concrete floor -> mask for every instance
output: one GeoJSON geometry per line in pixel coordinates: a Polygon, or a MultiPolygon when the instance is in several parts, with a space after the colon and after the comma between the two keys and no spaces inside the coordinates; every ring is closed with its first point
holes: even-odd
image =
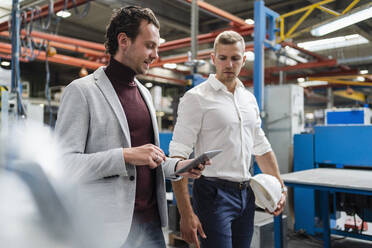
{"type": "MultiPolygon", "coordinates": [[[[288,243],[287,248],[323,248],[323,242],[320,237],[314,237],[299,233],[290,233],[287,235],[288,243]]],[[[338,236],[332,236],[332,248],[372,248],[372,242],[368,241],[361,240],[349,238],[346,238],[338,236]]],[[[179,242],[178,246],[171,246],[167,245],[168,248],[188,248],[189,246],[185,243],[179,242]]],[[[168,244],[168,235],[165,235],[168,244]]],[[[261,247],[264,248],[273,248],[271,247],[261,247]]]]}

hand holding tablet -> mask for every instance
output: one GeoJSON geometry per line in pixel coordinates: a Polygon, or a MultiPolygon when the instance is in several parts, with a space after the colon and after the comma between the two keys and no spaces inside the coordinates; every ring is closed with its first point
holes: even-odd
{"type": "Polygon", "coordinates": [[[203,164],[210,159],[222,152],[222,150],[211,150],[213,151],[208,151],[199,156],[191,161],[190,163],[178,170],[173,174],[178,175],[182,173],[189,172],[190,170],[198,168],[199,164],[203,164]]]}

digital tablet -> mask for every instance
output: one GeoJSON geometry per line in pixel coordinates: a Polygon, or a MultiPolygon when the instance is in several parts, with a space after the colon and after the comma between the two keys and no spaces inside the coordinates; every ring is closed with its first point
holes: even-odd
{"type": "Polygon", "coordinates": [[[186,172],[192,169],[193,168],[197,168],[199,164],[203,164],[204,163],[208,160],[214,157],[223,151],[221,150],[211,150],[213,151],[208,151],[199,156],[190,162],[189,164],[182,168],[178,170],[174,173],[176,175],[186,172]]]}

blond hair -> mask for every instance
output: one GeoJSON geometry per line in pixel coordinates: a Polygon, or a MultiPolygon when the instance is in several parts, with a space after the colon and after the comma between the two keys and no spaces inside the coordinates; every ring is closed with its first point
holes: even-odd
{"type": "Polygon", "coordinates": [[[217,45],[220,44],[228,45],[233,44],[240,42],[241,42],[243,50],[244,53],[245,49],[245,43],[243,37],[238,33],[234,31],[224,31],[217,36],[214,43],[214,51],[216,54],[217,45]]]}

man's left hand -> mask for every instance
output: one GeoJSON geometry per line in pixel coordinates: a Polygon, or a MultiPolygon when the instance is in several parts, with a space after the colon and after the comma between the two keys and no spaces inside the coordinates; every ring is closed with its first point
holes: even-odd
{"type": "Polygon", "coordinates": [[[283,192],[280,200],[277,205],[277,206],[276,210],[272,213],[274,216],[278,216],[284,209],[286,201],[287,193],[288,192],[283,192]]]}
{"type": "MultiPolygon", "coordinates": [[[[205,168],[205,166],[210,165],[211,165],[211,161],[209,160],[203,164],[199,164],[197,168],[194,168],[190,170],[187,172],[181,173],[180,176],[187,177],[195,179],[200,178],[201,174],[202,176],[202,172],[205,168]]],[[[182,168],[188,164],[193,160],[191,159],[187,160],[185,160],[178,162],[177,166],[176,171],[182,168]]]]}

